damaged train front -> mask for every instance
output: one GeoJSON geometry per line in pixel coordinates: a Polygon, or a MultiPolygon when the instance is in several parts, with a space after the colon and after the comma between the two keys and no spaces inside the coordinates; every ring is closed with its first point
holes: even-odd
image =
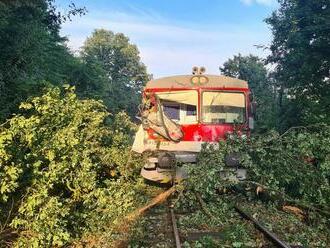
{"type": "Polygon", "coordinates": [[[143,100],[140,109],[140,113],[142,122],[136,135],[133,147],[134,151],[140,153],[148,153],[147,161],[141,171],[141,175],[148,180],[163,183],[169,183],[175,181],[179,181],[187,177],[186,173],[177,163],[192,163],[196,162],[196,154],[200,151],[201,145],[201,141],[189,141],[185,140],[185,134],[189,134],[189,129],[193,125],[198,125],[197,117],[198,95],[197,91],[191,90],[172,90],[156,92],[152,91],[143,93],[143,100]]]}

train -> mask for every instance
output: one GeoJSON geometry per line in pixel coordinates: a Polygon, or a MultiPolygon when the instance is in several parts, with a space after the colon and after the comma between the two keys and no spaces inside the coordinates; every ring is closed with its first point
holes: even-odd
{"type": "MultiPolygon", "coordinates": [[[[222,75],[215,75],[205,74],[205,67],[193,67],[192,74],[171,76],[148,81],[142,93],[142,102],[140,106],[140,116],[141,124],[135,136],[132,150],[138,153],[146,154],[147,160],[140,172],[146,180],[162,183],[168,183],[181,180],[187,177],[187,173],[179,164],[189,163],[194,164],[198,154],[201,150],[203,143],[218,144],[220,140],[225,140],[235,132],[248,137],[255,124],[256,105],[247,81],[222,75]]],[[[226,160],[229,166],[234,167],[235,174],[239,180],[245,180],[247,171],[239,166],[238,158],[234,156],[226,160]]]]}

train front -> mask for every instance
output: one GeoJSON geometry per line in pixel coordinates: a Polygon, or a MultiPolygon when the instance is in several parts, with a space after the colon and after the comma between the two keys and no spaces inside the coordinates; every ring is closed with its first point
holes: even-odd
{"type": "MultiPolygon", "coordinates": [[[[144,89],[141,110],[141,118],[142,122],[136,135],[132,149],[139,153],[146,153],[148,157],[147,162],[142,169],[141,175],[148,180],[164,183],[180,180],[187,176],[185,171],[179,166],[183,163],[195,163],[197,154],[201,149],[203,143],[211,143],[217,145],[219,140],[227,138],[234,130],[238,130],[244,135],[249,135],[250,130],[253,126],[253,109],[250,102],[251,98],[247,82],[234,78],[217,75],[204,75],[195,71],[194,75],[185,75],[169,77],[149,81],[144,89]]],[[[236,174],[239,179],[244,179],[247,172],[234,161],[238,159],[233,157],[228,159],[229,165],[236,167],[236,174]]]]}

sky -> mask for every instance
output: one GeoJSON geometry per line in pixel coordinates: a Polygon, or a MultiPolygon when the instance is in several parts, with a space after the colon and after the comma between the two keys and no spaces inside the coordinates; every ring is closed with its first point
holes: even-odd
{"type": "MultiPolygon", "coordinates": [[[[227,60],[240,53],[244,55],[253,54],[264,58],[268,52],[255,46],[258,45],[268,45],[272,38],[270,29],[264,21],[277,7],[276,0],[149,0],[74,0],[75,6],[86,6],[88,13],[81,17],[74,17],[71,22],[63,23],[61,34],[69,38],[68,45],[74,52],[78,52],[85,40],[96,28],[103,28],[119,33],[124,33],[139,49],[142,62],[146,65],[149,73],[153,74],[155,78],[165,76],[181,74],[190,74],[193,66],[205,66],[208,74],[219,74],[219,67],[227,60]]],[[[57,0],[58,9],[67,10],[68,0],[57,0]]]]}

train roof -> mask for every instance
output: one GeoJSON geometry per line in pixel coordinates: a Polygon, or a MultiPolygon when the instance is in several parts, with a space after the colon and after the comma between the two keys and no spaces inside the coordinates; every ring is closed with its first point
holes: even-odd
{"type": "Polygon", "coordinates": [[[161,78],[149,81],[146,85],[145,89],[183,89],[200,87],[201,88],[237,88],[248,89],[248,84],[246,81],[235,78],[230,77],[221,75],[207,75],[181,75],[166,77],[161,78]],[[192,78],[196,76],[205,77],[208,79],[207,83],[200,85],[194,85],[192,82],[192,78]]]}

